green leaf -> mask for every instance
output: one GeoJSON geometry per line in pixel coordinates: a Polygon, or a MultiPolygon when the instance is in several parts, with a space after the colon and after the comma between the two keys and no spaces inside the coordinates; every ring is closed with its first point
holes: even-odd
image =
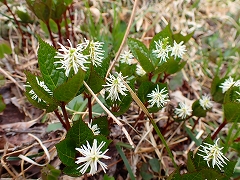
{"type": "Polygon", "coordinates": [[[153,179],[153,175],[149,172],[148,168],[148,164],[147,163],[143,163],[140,170],[140,174],[143,179],[144,180],[149,180],[153,179]]]}
{"type": "Polygon", "coordinates": [[[103,180],[115,180],[115,178],[111,176],[109,176],[106,174],[104,174],[103,180]]]}
{"type": "Polygon", "coordinates": [[[227,121],[228,122],[232,122],[236,121],[240,122],[240,103],[234,102],[227,102],[229,103],[224,103],[223,108],[224,106],[224,114],[227,121]]]}
{"type": "Polygon", "coordinates": [[[192,104],[192,108],[193,112],[192,110],[192,115],[199,117],[205,117],[207,112],[207,110],[204,110],[201,105],[200,106],[199,100],[197,100],[192,104]]]}
{"type": "Polygon", "coordinates": [[[154,36],[150,43],[149,52],[149,57],[153,63],[154,67],[157,67],[159,63],[160,59],[156,57],[156,55],[152,53],[156,48],[156,45],[154,41],[158,42],[158,40],[160,40],[164,38],[167,38],[168,36],[169,45],[173,46],[172,45],[173,43],[172,36],[172,32],[170,28],[170,25],[167,25],[163,30],[154,36]]]}
{"type": "Polygon", "coordinates": [[[41,172],[42,180],[58,180],[61,173],[61,171],[57,169],[56,169],[52,166],[49,164],[47,164],[47,166],[42,168],[41,172]]]}
{"type": "Polygon", "coordinates": [[[217,76],[215,76],[212,82],[211,87],[211,94],[213,98],[214,101],[221,103],[223,102],[223,96],[224,98],[222,91],[222,89],[218,86],[222,85],[220,84],[224,82],[226,78],[219,80],[221,79],[217,76]]]}
{"type": "Polygon", "coordinates": [[[75,142],[72,142],[71,138],[65,138],[64,140],[59,143],[55,145],[57,149],[58,155],[58,156],[63,164],[67,165],[68,166],[74,166],[75,164],[75,158],[77,151],[75,150],[76,146],[75,142]]]}
{"type": "Polygon", "coordinates": [[[147,73],[150,72],[154,71],[154,67],[148,57],[143,54],[140,50],[136,49],[137,58],[139,62],[142,67],[147,73]]]}
{"type": "Polygon", "coordinates": [[[173,74],[179,71],[185,66],[186,62],[187,61],[179,62],[175,60],[171,57],[167,62],[168,66],[168,67],[166,71],[167,74],[173,74]]]}
{"type": "Polygon", "coordinates": [[[15,12],[21,20],[23,23],[32,23],[33,22],[31,18],[27,12],[24,12],[20,10],[19,10],[15,11],[15,12]]]}
{"type": "Polygon", "coordinates": [[[154,159],[150,159],[149,162],[150,165],[152,170],[155,172],[160,174],[160,169],[161,171],[160,167],[160,163],[158,159],[156,158],[152,158],[154,159]]]}
{"type": "Polygon", "coordinates": [[[77,121],[76,121],[68,132],[66,136],[66,139],[71,139],[71,141],[74,145],[75,143],[75,147],[79,147],[83,144],[87,144],[86,143],[87,140],[95,138],[97,136],[94,136],[93,132],[89,129],[88,125],[82,120],[81,119],[77,121]]]}
{"type": "Polygon", "coordinates": [[[188,34],[185,36],[180,33],[180,32],[176,34],[173,35],[173,39],[178,43],[180,43],[182,40],[184,43],[184,44],[189,41],[192,36],[193,36],[194,32],[194,30],[192,33],[188,34]]]}
{"type": "Polygon", "coordinates": [[[73,166],[68,166],[63,169],[63,172],[68,175],[74,177],[78,177],[82,175],[79,170],[76,169],[80,166],[76,164],[73,166]]]}
{"type": "Polygon", "coordinates": [[[59,86],[54,90],[53,95],[57,100],[65,102],[68,102],[74,98],[78,92],[83,83],[84,78],[85,76],[85,72],[83,70],[79,69],[77,74],[74,75],[70,78],[64,83],[59,86]]]}
{"type": "Polygon", "coordinates": [[[36,0],[34,1],[30,0],[26,0],[27,3],[33,13],[40,19],[45,22],[47,22],[49,20],[51,13],[52,4],[52,0],[45,0],[47,1],[40,0],[36,0]]]}
{"type": "Polygon", "coordinates": [[[62,124],[60,122],[56,122],[56,123],[49,124],[46,129],[46,132],[56,131],[57,130],[62,129],[62,124]]]}
{"type": "Polygon", "coordinates": [[[3,112],[4,108],[5,110],[6,104],[4,102],[2,95],[0,95],[0,112],[3,112]]]}
{"type": "Polygon", "coordinates": [[[40,38],[38,38],[39,42],[38,59],[39,67],[43,77],[44,81],[49,88],[50,90],[54,91],[56,87],[57,86],[61,84],[66,80],[65,71],[62,69],[55,69],[60,65],[54,64],[55,58],[54,60],[54,56],[56,55],[56,50],[51,46],[40,38]]]}
{"type": "Polygon", "coordinates": [[[55,1],[57,2],[52,1],[54,2],[52,5],[51,14],[51,18],[55,21],[60,21],[62,18],[62,14],[66,11],[67,7],[67,5],[64,1],[60,0],[55,1]]]}
{"type": "Polygon", "coordinates": [[[100,130],[100,134],[105,135],[103,136],[108,136],[110,132],[109,131],[108,124],[108,120],[106,116],[102,116],[104,117],[99,117],[95,119],[92,121],[92,125],[97,124],[97,125],[100,130]]]}
{"type": "Polygon", "coordinates": [[[196,138],[196,134],[195,136],[190,129],[186,126],[184,126],[184,129],[192,140],[196,143],[196,145],[200,146],[201,145],[201,141],[200,140],[196,138]]]}
{"type": "Polygon", "coordinates": [[[190,151],[188,154],[187,164],[187,168],[189,172],[193,172],[197,170],[196,169],[192,159],[193,159],[193,152],[190,151]]]}
{"type": "Polygon", "coordinates": [[[140,41],[132,38],[128,38],[128,43],[127,41],[129,48],[134,56],[139,62],[144,70],[148,72],[150,72],[154,70],[154,68],[151,61],[148,58],[148,50],[146,46],[140,41]]]}
{"type": "Polygon", "coordinates": [[[0,47],[0,58],[3,58],[4,56],[4,54],[11,54],[12,52],[11,48],[7,43],[3,42],[1,42],[0,47]]]}
{"type": "Polygon", "coordinates": [[[133,173],[130,165],[125,155],[120,146],[116,145],[116,148],[122,159],[125,165],[125,166],[127,169],[131,180],[135,180],[135,177],[133,173]]]}
{"type": "Polygon", "coordinates": [[[148,81],[143,81],[145,82],[142,82],[138,89],[138,93],[137,93],[139,98],[143,103],[147,102],[148,98],[147,100],[147,94],[151,93],[151,92],[156,86],[157,85],[152,82],[148,81]]]}
{"type": "Polygon", "coordinates": [[[123,77],[126,76],[130,77],[135,74],[136,70],[136,64],[129,65],[129,64],[119,62],[119,67],[116,66],[115,68],[117,72],[121,72],[123,77]]]}
{"type": "Polygon", "coordinates": [[[92,68],[91,71],[90,75],[88,79],[87,83],[94,93],[96,94],[100,91],[101,91],[103,87],[102,85],[106,83],[105,82],[103,78],[92,68]]]}

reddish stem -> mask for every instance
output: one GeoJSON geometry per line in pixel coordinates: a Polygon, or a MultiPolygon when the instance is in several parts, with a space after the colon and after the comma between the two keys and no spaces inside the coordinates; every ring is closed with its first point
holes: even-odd
{"type": "Polygon", "coordinates": [[[61,107],[65,121],[67,129],[67,132],[69,130],[71,126],[69,120],[68,121],[68,116],[66,111],[65,104],[66,103],[62,102],[61,107]]]}
{"type": "Polygon", "coordinates": [[[56,48],[56,44],[55,44],[54,40],[50,26],[49,21],[50,20],[46,21],[46,25],[50,36],[50,38],[52,42],[54,47],[56,48]]]}
{"type": "Polygon", "coordinates": [[[67,127],[65,123],[60,115],[56,109],[55,111],[54,111],[56,115],[62,124],[65,129],[67,130],[67,127]]]}
{"type": "Polygon", "coordinates": [[[60,22],[61,24],[61,20],[55,20],[55,21],[57,25],[59,38],[59,43],[63,44],[62,41],[62,36],[60,22]]]}
{"type": "Polygon", "coordinates": [[[64,15],[65,25],[66,35],[67,39],[70,39],[69,34],[69,32],[67,18],[66,13],[68,11],[64,11],[66,12],[63,14],[64,15]]]}
{"type": "Polygon", "coordinates": [[[88,102],[89,116],[89,123],[92,119],[92,110],[91,97],[90,95],[87,95],[88,102]]]}
{"type": "Polygon", "coordinates": [[[221,123],[223,124],[220,124],[220,125],[213,135],[212,134],[211,138],[213,141],[217,136],[218,134],[221,130],[227,123],[226,119],[223,119],[225,120],[221,123]]]}

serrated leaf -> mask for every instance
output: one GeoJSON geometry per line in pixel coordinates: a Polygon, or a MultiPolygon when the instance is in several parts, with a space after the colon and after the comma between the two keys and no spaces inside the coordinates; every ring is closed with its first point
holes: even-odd
{"type": "Polygon", "coordinates": [[[119,67],[116,66],[115,68],[117,72],[121,72],[123,77],[126,76],[130,77],[135,74],[136,70],[136,64],[129,65],[125,63],[121,63],[120,61],[119,66],[119,67]]]}
{"type": "Polygon", "coordinates": [[[69,138],[65,138],[64,140],[59,143],[55,145],[57,149],[58,155],[58,156],[63,164],[67,165],[68,166],[74,166],[75,164],[75,158],[77,151],[75,150],[76,146],[76,144],[69,138]]]}
{"type": "Polygon", "coordinates": [[[104,117],[99,117],[95,119],[92,121],[92,125],[97,124],[97,125],[100,130],[100,134],[105,135],[103,136],[107,136],[109,135],[108,120],[106,116],[102,116],[104,117]]]}
{"type": "Polygon", "coordinates": [[[74,75],[70,78],[67,81],[56,88],[53,93],[54,98],[55,98],[60,101],[67,102],[68,102],[74,98],[78,92],[83,83],[84,78],[85,76],[85,72],[83,70],[79,69],[77,74],[74,75]]]}
{"type": "Polygon", "coordinates": [[[152,82],[148,81],[143,81],[145,82],[142,82],[138,89],[138,92],[137,93],[139,98],[143,103],[147,102],[147,94],[151,93],[151,92],[156,86],[157,85],[152,82]]]}
{"type": "Polygon", "coordinates": [[[150,43],[149,52],[149,57],[151,60],[155,68],[156,67],[157,67],[159,63],[160,59],[156,57],[156,55],[152,52],[156,49],[156,45],[154,41],[158,42],[158,40],[160,40],[164,38],[170,38],[168,39],[169,41],[169,45],[172,45],[173,43],[172,36],[172,32],[170,28],[170,25],[167,25],[163,30],[154,36],[150,43]]]}
{"type": "Polygon", "coordinates": [[[66,136],[67,139],[71,139],[73,144],[77,145],[76,146],[76,147],[80,147],[81,145],[86,143],[86,140],[94,138],[94,136],[93,132],[89,129],[87,124],[80,119],[81,120],[76,121],[68,132],[66,136]]]}
{"type": "Polygon", "coordinates": [[[196,171],[196,169],[192,159],[193,157],[193,152],[190,151],[188,154],[187,165],[188,172],[192,172],[196,171]]]}
{"type": "Polygon", "coordinates": [[[39,67],[44,80],[44,81],[51,91],[54,91],[56,87],[57,86],[61,84],[66,80],[65,71],[62,69],[57,69],[58,65],[53,63],[55,62],[54,56],[56,55],[56,51],[52,46],[45,42],[40,38],[38,38],[39,42],[38,59],[39,67]]]}
{"type": "Polygon", "coordinates": [[[160,174],[160,169],[161,171],[160,166],[160,161],[156,158],[152,158],[154,159],[150,159],[149,162],[151,169],[155,172],[160,174]]]}
{"type": "Polygon", "coordinates": [[[187,61],[179,62],[175,60],[171,57],[167,62],[168,65],[166,71],[167,74],[173,74],[179,71],[185,66],[186,62],[187,61]]]}
{"type": "Polygon", "coordinates": [[[240,121],[240,103],[234,102],[227,102],[229,103],[225,103],[223,107],[224,107],[224,114],[227,121],[228,122],[240,121]]]}
{"type": "Polygon", "coordinates": [[[76,164],[73,166],[68,166],[63,169],[63,172],[68,175],[74,177],[78,177],[82,175],[79,170],[76,169],[80,166],[76,164]]]}

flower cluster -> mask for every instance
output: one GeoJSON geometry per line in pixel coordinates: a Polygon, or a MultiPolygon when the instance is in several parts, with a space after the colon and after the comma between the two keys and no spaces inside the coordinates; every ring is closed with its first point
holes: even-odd
{"type": "Polygon", "coordinates": [[[78,157],[76,161],[75,162],[76,164],[85,163],[83,164],[76,169],[80,169],[80,171],[83,175],[87,170],[90,165],[90,172],[88,172],[92,175],[96,173],[97,171],[97,164],[99,164],[105,173],[106,172],[107,166],[107,165],[99,160],[101,158],[106,159],[110,159],[110,157],[105,155],[108,150],[108,149],[103,152],[101,150],[106,143],[107,142],[101,142],[99,146],[97,146],[97,141],[98,140],[94,139],[92,147],[90,145],[88,141],[87,142],[87,146],[83,145],[79,148],[75,148],[82,156],[83,157],[78,157]]]}
{"type": "Polygon", "coordinates": [[[219,87],[222,88],[222,92],[225,93],[227,91],[233,86],[239,87],[240,85],[240,80],[234,81],[234,80],[231,76],[222,83],[221,84],[219,87]]]}
{"type": "Polygon", "coordinates": [[[92,62],[94,66],[101,66],[102,61],[104,57],[104,51],[102,45],[103,47],[103,42],[95,42],[87,40],[85,38],[85,42],[78,44],[76,48],[74,48],[72,44],[68,38],[68,41],[70,45],[71,46],[67,48],[62,45],[63,44],[57,43],[62,47],[58,50],[57,55],[53,58],[60,59],[60,60],[53,63],[57,64],[61,64],[61,67],[56,68],[59,69],[63,69],[65,70],[65,74],[68,78],[71,69],[73,69],[75,75],[78,72],[79,68],[80,68],[85,71],[89,68],[85,65],[92,62]],[[84,54],[83,51],[87,49],[88,45],[89,47],[89,54],[84,54]],[[89,60],[90,57],[90,62],[89,60]]]}
{"type": "Polygon", "coordinates": [[[182,119],[184,119],[189,116],[191,116],[192,109],[190,108],[192,107],[190,107],[184,103],[182,102],[180,102],[179,105],[180,108],[175,108],[175,112],[178,117],[182,119]]]}
{"type": "Polygon", "coordinates": [[[167,37],[165,38],[161,39],[163,40],[154,41],[156,49],[152,51],[154,52],[153,53],[158,57],[156,58],[160,58],[160,63],[162,62],[166,62],[169,58],[169,54],[171,51],[171,56],[174,56],[175,60],[177,58],[182,58],[186,51],[186,46],[182,44],[185,42],[181,41],[182,42],[178,43],[174,40],[174,44],[172,48],[169,44],[169,38],[167,37]]]}
{"type": "Polygon", "coordinates": [[[121,54],[120,57],[120,61],[123,63],[125,63],[129,65],[133,64],[134,58],[133,54],[129,51],[123,51],[125,52],[121,54]]]}
{"type": "Polygon", "coordinates": [[[202,156],[205,161],[207,161],[207,164],[210,168],[209,162],[212,161],[212,167],[214,168],[216,164],[217,166],[221,171],[222,166],[223,168],[225,163],[226,166],[228,164],[224,161],[229,161],[223,154],[221,151],[223,148],[223,147],[220,148],[217,143],[218,143],[219,139],[218,137],[214,145],[207,143],[202,143],[205,145],[199,145],[204,149],[199,149],[200,152],[204,153],[204,155],[202,154],[197,154],[201,156],[202,156]]]}
{"type": "Polygon", "coordinates": [[[159,87],[157,84],[157,86],[151,93],[146,96],[150,98],[150,100],[148,102],[150,103],[150,107],[153,107],[156,103],[157,105],[158,109],[159,107],[163,107],[169,100],[168,98],[169,98],[167,91],[165,87],[163,89],[162,88],[160,92],[159,87]]]}
{"type": "MultiPolygon", "coordinates": [[[[40,81],[37,76],[36,78],[37,84],[45,91],[51,96],[53,95],[53,92],[49,89],[47,85],[45,85],[44,81],[40,81]]],[[[45,101],[40,98],[32,88],[29,92],[29,95],[30,93],[32,99],[35,100],[39,101],[37,102],[39,103],[43,101],[44,103],[45,101]]],[[[27,84],[24,86],[27,87],[31,88],[31,85],[29,83],[28,81],[27,84]]]]}
{"type": "Polygon", "coordinates": [[[113,101],[119,100],[120,102],[119,92],[122,95],[126,96],[128,94],[124,93],[127,91],[126,85],[125,87],[123,80],[127,78],[128,77],[123,77],[121,72],[119,73],[117,73],[117,77],[114,77],[116,76],[110,74],[108,78],[105,79],[108,81],[106,85],[102,85],[104,86],[106,91],[110,93],[109,94],[106,99],[110,98],[113,101]]]}
{"type": "Polygon", "coordinates": [[[203,109],[206,110],[212,108],[213,104],[211,100],[210,101],[210,96],[208,95],[203,95],[201,99],[199,101],[200,104],[203,109]]]}

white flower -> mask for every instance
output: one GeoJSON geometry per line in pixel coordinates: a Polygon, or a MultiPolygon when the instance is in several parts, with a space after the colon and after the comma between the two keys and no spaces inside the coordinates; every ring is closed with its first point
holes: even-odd
{"type": "Polygon", "coordinates": [[[222,92],[225,93],[231,86],[235,84],[235,82],[231,76],[227,79],[222,83],[221,82],[221,86],[218,87],[222,88],[222,92]]]}
{"type": "Polygon", "coordinates": [[[94,66],[101,66],[101,64],[104,58],[104,54],[105,50],[104,52],[103,47],[104,42],[98,42],[100,41],[94,42],[93,39],[90,43],[88,42],[90,41],[85,39],[87,45],[88,47],[88,43],[89,44],[90,58],[94,66]]]}
{"type": "Polygon", "coordinates": [[[169,97],[166,89],[165,88],[165,87],[159,91],[159,87],[157,84],[157,88],[156,86],[155,90],[152,91],[152,93],[148,94],[147,97],[151,98],[148,102],[151,104],[150,107],[153,107],[156,103],[158,108],[160,107],[163,107],[169,100],[170,99],[166,99],[169,97]]]}
{"type": "Polygon", "coordinates": [[[103,85],[103,86],[108,88],[104,89],[109,92],[109,94],[107,98],[107,99],[109,98],[113,101],[119,100],[120,102],[119,93],[122,95],[126,96],[127,94],[124,92],[128,90],[127,89],[122,80],[123,79],[124,79],[128,76],[124,77],[122,76],[121,72],[116,74],[119,76],[116,77],[110,74],[110,77],[106,78],[107,80],[108,81],[106,85],[103,85]]]}
{"type": "Polygon", "coordinates": [[[99,129],[97,124],[92,125],[92,119],[89,124],[89,122],[87,122],[88,127],[92,130],[92,131],[94,135],[99,135],[100,133],[100,129],[99,129]]]}
{"type": "MultiPolygon", "coordinates": [[[[240,94],[240,92],[236,91],[235,91],[239,96],[240,94]]],[[[239,102],[240,102],[240,99],[235,99],[239,102]]]]}
{"type": "Polygon", "coordinates": [[[217,143],[219,140],[219,138],[218,138],[215,143],[214,145],[207,143],[202,143],[205,145],[199,145],[204,149],[199,149],[200,152],[205,153],[204,155],[200,154],[197,154],[201,156],[202,156],[205,161],[207,161],[207,164],[210,168],[209,162],[212,161],[212,167],[214,168],[215,164],[221,171],[221,167],[224,167],[224,163],[226,165],[228,164],[224,160],[229,161],[223,154],[221,151],[223,148],[223,147],[220,148],[217,143]]]}
{"type": "MultiPolygon", "coordinates": [[[[37,84],[42,88],[51,96],[53,95],[53,92],[46,86],[48,85],[45,85],[44,81],[40,81],[37,76],[36,78],[37,84]]],[[[38,97],[38,96],[32,88],[29,92],[30,95],[33,95],[30,97],[34,100],[37,100],[38,102],[38,103],[42,101],[45,102],[45,101],[38,97]]],[[[31,89],[31,86],[28,81],[26,85],[24,86],[26,87],[30,87],[31,89]]]]}
{"type": "Polygon", "coordinates": [[[132,53],[129,51],[123,51],[125,52],[121,54],[120,57],[121,59],[119,60],[123,63],[129,64],[129,65],[133,64],[134,57],[132,53]]]}
{"type": "Polygon", "coordinates": [[[146,73],[146,72],[142,67],[141,65],[137,64],[136,68],[137,66],[136,70],[136,74],[140,76],[144,76],[146,73]]]}
{"type": "Polygon", "coordinates": [[[53,58],[58,58],[61,60],[59,61],[53,62],[56,64],[62,64],[62,66],[57,68],[58,69],[64,69],[66,70],[65,75],[68,76],[71,69],[72,67],[73,69],[75,74],[77,73],[79,68],[80,68],[85,71],[89,68],[84,66],[85,63],[90,63],[90,62],[86,60],[89,58],[89,55],[83,55],[82,52],[84,50],[85,46],[85,44],[80,44],[76,47],[78,48],[73,48],[72,44],[68,38],[68,41],[70,45],[70,46],[68,49],[62,45],[63,44],[57,43],[60,45],[61,49],[58,50],[57,55],[53,58]],[[64,53],[59,53],[62,52],[64,53]]]}
{"type": "Polygon", "coordinates": [[[160,64],[162,61],[166,62],[169,57],[168,58],[168,54],[171,50],[171,46],[167,44],[170,42],[168,42],[168,38],[169,37],[165,38],[161,41],[160,39],[158,42],[154,41],[156,49],[152,51],[154,52],[153,53],[157,55],[157,58],[160,58],[160,64]]]}
{"type": "Polygon", "coordinates": [[[84,161],[84,164],[83,164],[76,169],[80,169],[80,171],[83,175],[85,173],[89,166],[90,166],[90,172],[88,172],[92,175],[96,173],[97,171],[97,165],[98,163],[106,174],[107,165],[99,160],[100,158],[109,159],[110,159],[110,157],[105,155],[105,154],[108,150],[108,149],[103,152],[101,151],[102,147],[107,143],[105,142],[101,142],[99,146],[97,148],[97,141],[98,140],[94,139],[92,148],[87,140],[87,146],[83,145],[79,148],[74,148],[78,151],[84,156],[82,157],[78,157],[76,161],[74,162],[77,164],[83,163],[84,161]]]}
{"type": "Polygon", "coordinates": [[[174,39],[174,45],[171,49],[172,53],[171,54],[172,57],[173,55],[175,60],[177,58],[175,57],[182,58],[183,54],[185,54],[186,48],[186,46],[182,44],[185,42],[181,41],[178,45],[174,39]]]}
{"type": "Polygon", "coordinates": [[[192,107],[187,106],[185,103],[181,102],[179,104],[180,108],[176,108],[175,111],[176,115],[182,119],[184,119],[188,116],[190,116],[192,111],[191,108],[192,107]]]}
{"type": "Polygon", "coordinates": [[[204,110],[210,109],[213,105],[212,101],[210,100],[210,96],[208,95],[203,95],[201,99],[200,98],[199,102],[201,106],[204,110]]]}

